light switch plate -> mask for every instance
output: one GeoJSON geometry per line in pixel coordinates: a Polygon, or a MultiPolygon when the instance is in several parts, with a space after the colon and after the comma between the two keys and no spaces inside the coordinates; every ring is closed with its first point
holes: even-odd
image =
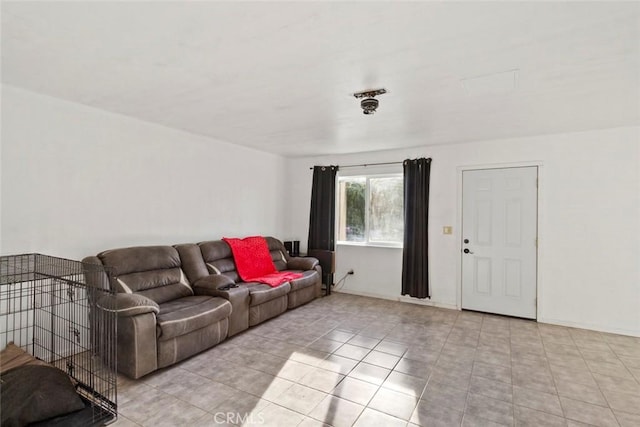
{"type": "Polygon", "coordinates": [[[452,226],[443,226],[443,234],[447,235],[451,235],[452,233],[452,226]]]}

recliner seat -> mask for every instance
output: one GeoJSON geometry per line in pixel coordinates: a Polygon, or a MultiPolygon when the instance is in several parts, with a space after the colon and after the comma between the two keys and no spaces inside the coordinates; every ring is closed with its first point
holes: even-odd
{"type": "Polygon", "coordinates": [[[84,262],[112,267],[114,275],[111,285],[117,292],[114,298],[104,299],[97,302],[99,308],[118,312],[118,370],[133,378],[138,378],[159,368],[171,365],[218,343],[226,338],[228,330],[228,319],[232,309],[231,304],[223,298],[207,296],[196,296],[182,268],[180,257],[176,249],[170,246],[152,246],[127,248],[104,251],[94,257],[85,257],[84,262]]]}

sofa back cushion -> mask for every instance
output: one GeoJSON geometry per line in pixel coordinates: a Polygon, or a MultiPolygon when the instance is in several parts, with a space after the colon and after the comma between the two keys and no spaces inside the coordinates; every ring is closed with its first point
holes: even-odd
{"type": "MultiPolygon", "coordinates": [[[[236,282],[242,281],[237,272],[230,246],[222,240],[200,242],[199,244],[203,259],[210,274],[224,274],[236,282]]],[[[271,257],[277,270],[280,271],[286,269],[288,256],[281,241],[272,237],[266,237],[266,239],[271,257]]]]}
{"type": "Polygon", "coordinates": [[[180,258],[176,249],[170,246],[148,246],[146,247],[134,247],[110,250],[99,253],[98,257],[104,265],[114,268],[114,281],[112,285],[118,292],[139,294],[149,298],[159,304],[182,297],[193,295],[193,291],[186,276],[182,270],[180,258]]]}

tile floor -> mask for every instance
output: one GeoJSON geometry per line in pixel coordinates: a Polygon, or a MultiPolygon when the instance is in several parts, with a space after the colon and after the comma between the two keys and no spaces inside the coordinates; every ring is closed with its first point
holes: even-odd
{"type": "Polygon", "coordinates": [[[334,293],[251,329],[183,362],[135,381],[119,376],[119,418],[115,426],[222,426],[226,425],[297,426],[500,426],[640,426],[640,338],[636,338],[542,324],[518,319],[441,309],[410,304],[334,293]]]}

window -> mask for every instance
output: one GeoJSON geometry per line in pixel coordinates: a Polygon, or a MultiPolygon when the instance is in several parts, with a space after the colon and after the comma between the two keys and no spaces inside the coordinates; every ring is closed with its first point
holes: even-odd
{"type": "Polygon", "coordinates": [[[355,243],[385,246],[402,246],[404,226],[403,221],[403,180],[402,175],[380,175],[340,177],[338,181],[339,188],[338,195],[339,199],[338,206],[338,243],[355,243]]]}

